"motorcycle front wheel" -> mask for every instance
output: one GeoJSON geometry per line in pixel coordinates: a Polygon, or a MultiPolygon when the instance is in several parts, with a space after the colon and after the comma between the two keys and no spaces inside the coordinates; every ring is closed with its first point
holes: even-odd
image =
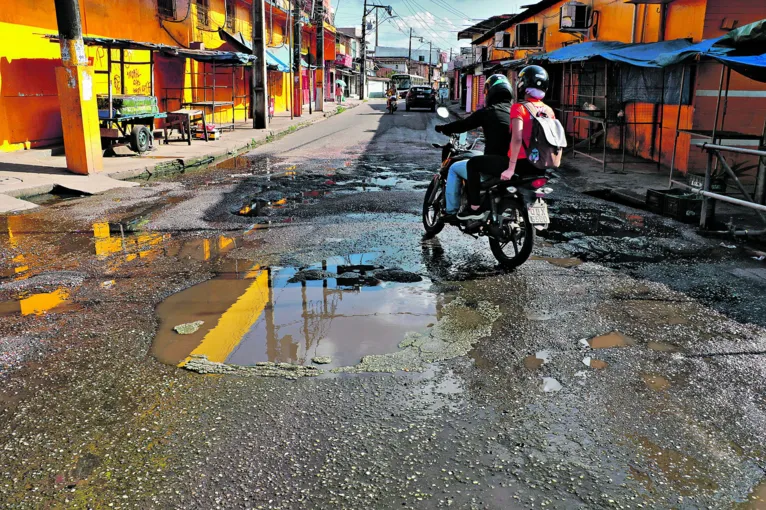
{"type": "Polygon", "coordinates": [[[433,178],[425,194],[422,216],[424,228],[428,237],[433,237],[439,234],[444,227],[444,223],[440,216],[441,208],[441,201],[443,189],[440,185],[441,180],[437,178],[433,178]]]}
{"type": "Polygon", "coordinates": [[[491,250],[494,256],[505,269],[515,269],[527,261],[533,250],[536,234],[534,226],[530,223],[527,209],[523,201],[518,199],[507,199],[502,202],[500,209],[502,238],[490,237],[489,242],[491,250]]]}

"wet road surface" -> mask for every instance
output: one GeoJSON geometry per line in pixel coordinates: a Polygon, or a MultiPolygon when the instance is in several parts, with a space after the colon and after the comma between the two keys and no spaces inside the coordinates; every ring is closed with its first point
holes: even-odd
{"type": "Polygon", "coordinates": [[[144,183],[141,187],[73,200],[53,201],[37,212],[0,218],[0,499],[5,507],[156,508],[763,508],[766,503],[764,444],[766,432],[764,275],[766,267],[735,246],[700,237],[685,225],[572,192],[559,180],[550,204],[554,223],[535,248],[533,259],[512,274],[498,269],[486,243],[446,228],[437,239],[423,239],[419,215],[423,191],[440,156],[429,144],[444,141],[431,130],[437,119],[426,111],[383,115],[384,104],[371,102],[210,169],[144,183]]]}

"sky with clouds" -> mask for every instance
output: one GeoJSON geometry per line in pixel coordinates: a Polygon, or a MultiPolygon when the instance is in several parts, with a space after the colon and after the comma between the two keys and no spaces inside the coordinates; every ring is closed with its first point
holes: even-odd
{"type": "MultiPolygon", "coordinates": [[[[434,47],[447,51],[471,44],[468,40],[457,41],[457,32],[493,15],[521,12],[520,6],[535,3],[534,0],[376,0],[367,2],[382,5],[391,5],[394,15],[391,19],[382,8],[378,14],[380,22],[379,29],[381,46],[408,47],[409,28],[413,28],[413,35],[423,38],[424,43],[420,43],[418,39],[413,39],[413,48],[428,49],[428,43],[432,42],[434,47]]],[[[339,27],[361,26],[361,20],[364,0],[333,0],[333,5],[336,9],[335,25],[339,27]]],[[[374,45],[374,29],[373,33],[370,46],[374,45]]],[[[375,22],[374,13],[370,17],[370,21],[375,22]]]]}

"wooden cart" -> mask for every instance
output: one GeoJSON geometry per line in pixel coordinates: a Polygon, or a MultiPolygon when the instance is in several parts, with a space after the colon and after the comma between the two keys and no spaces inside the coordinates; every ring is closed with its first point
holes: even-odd
{"type": "Polygon", "coordinates": [[[152,146],[156,120],[167,118],[167,113],[158,113],[114,116],[110,117],[108,113],[99,111],[102,146],[107,156],[114,154],[114,147],[123,146],[129,146],[132,151],[141,154],[148,151],[152,146]]]}

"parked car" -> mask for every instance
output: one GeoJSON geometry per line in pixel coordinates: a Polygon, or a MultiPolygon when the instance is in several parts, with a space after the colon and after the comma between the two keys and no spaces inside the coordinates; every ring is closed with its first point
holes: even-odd
{"type": "Polygon", "coordinates": [[[406,98],[406,110],[409,111],[413,108],[429,108],[432,112],[436,110],[436,93],[433,88],[426,86],[418,86],[410,88],[406,98]]]}

